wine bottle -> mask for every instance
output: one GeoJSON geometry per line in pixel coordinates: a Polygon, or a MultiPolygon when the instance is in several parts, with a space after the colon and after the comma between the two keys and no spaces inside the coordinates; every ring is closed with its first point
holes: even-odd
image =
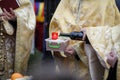
{"type": "Polygon", "coordinates": [[[71,38],[73,40],[82,40],[83,36],[83,32],[82,31],[80,32],[74,31],[70,33],[60,33],[59,37],[60,36],[62,36],[71,38]]]}

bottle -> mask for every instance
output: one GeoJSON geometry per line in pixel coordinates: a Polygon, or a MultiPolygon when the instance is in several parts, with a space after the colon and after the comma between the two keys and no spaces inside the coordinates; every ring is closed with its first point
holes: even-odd
{"type": "Polygon", "coordinates": [[[82,31],[80,32],[74,31],[70,33],[60,33],[59,37],[60,36],[62,36],[71,38],[73,40],[82,40],[83,36],[83,32],[82,31]]]}

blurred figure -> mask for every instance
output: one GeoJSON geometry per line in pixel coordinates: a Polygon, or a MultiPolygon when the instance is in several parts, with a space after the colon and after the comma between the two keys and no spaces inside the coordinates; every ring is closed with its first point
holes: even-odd
{"type": "MultiPolygon", "coordinates": [[[[107,77],[108,77],[108,71],[110,68],[111,67],[115,67],[115,65],[117,61],[119,59],[117,55],[120,54],[119,51],[119,40],[120,32],[117,30],[119,30],[120,14],[118,9],[115,3],[115,0],[107,0],[103,1],[99,0],[61,0],[61,1],[55,12],[55,13],[51,21],[49,30],[50,32],[50,36],[51,38],[51,33],[56,31],[65,33],[69,33],[73,31],[78,31],[78,32],[82,31],[84,34],[84,36],[82,40],[80,41],[75,41],[71,40],[69,45],[66,49],[64,53],[54,52],[53,53],[54,58],[57,66],[57,69],[59,69],[59,71],[62,71],[62,66],[66,66],[72,73],[77,75],[84,80],[102,80],[107,77]],[[84,41],[87,40],[84,38],[88,38],[89,41],[88,42],[84,41]]],[[[119,65],[118,65],[117,69],[118,70],[117,75],[117,80],[120,79],[119,76],[119,65]]],[[[118,62],[118,63],[119,64],[119,61],[118,62]]]]}
{"type": "Polygon", "coordinates": [[[25,74],[27,70],[27,63],[29,58],[31,47],[31,42],[33,38],[35,26],[35,16],[34,12],[33,7],[29,0],[17,0],[17,2],[19,6],[20,7],[14,10],[10,7],[8,12],[5,8],[1,9],[0,18],[0,78],[1,80],[5,80],[9,78],[10,78],[11,74],[15,72],[18,72],[22,74],[25,74]]]}
{"type": "MultiPolygon", "coordinates": [[[[114,63],[114,67],[112,67],[110,68],[107,80],[118,80],[116,79],[117,77],[117,66],[118,60],[114,63]]],[[[115,0],[116,2],[116,4],[120,12],[120,0],[115,0]]],[[[110,53],[112,57],[111,58],[109,54],[109,57],[108,62],[111,62],[110,60],[112,60],[110,58],[114,59],[113,56],[114,58],[113,54],[115,53],[112,53],[114,52],[110,53]]],[[[114,62],[112,62],[112,63],[113,63],[114,62]]]]}

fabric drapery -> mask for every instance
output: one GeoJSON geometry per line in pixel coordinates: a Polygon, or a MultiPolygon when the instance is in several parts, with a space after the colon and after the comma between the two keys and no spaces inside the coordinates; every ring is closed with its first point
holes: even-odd
{"type": "Polygon", "coordinates": [[[33,7],[29,0],[18,0],[20,4],[20,7],[14,10],[17,17],[17,21],[14,22],[14,20],[11,24],[11,21],[7,22],[9,21],[4,21],[0,23],[1,24],[3,25],[0,25],[0,38],[1,42],[0,44],[3,46],[0,46],[0,65],[1,70],[0,71],[0,79],[5,80],[11,77],[11,74],[15,72],[18,72],[22,74],[25,74],[27,70],[27,64],[29,57],[30,54],[32,41],[34,33],[35,25],[35,16],[33,7]],[[2,66],[1,65],[3,65],[3,69],[2,70],[2,66]],[[3,54],[1,54],[2,51],[3,54]],[[1,64],[1,63],[3,63],[5,64],[1,64]],[[1,75],[3,73],[5,74],[1,75]],[[13,23],[15,24],[12,24],[13,23]],[[1,57],[2,56],[4,57],[1,57]],[[5,60],[7,61],[4,61],[5,60]],[[4,72],[1,72],[2,71],[4,72]]]}
{"type": "MultiPolygon", "coordinates": [[[[55,31],[67,33],[74,31],[79,31],[84,28],[87,30],[87,35],[89,39],[92,46],[97,53],[96,54],[99,59],[100,63],[106,68],[109,68],[109,66],[106,62],[106,56],[105,58],[106,53],[110,52],[112,47],[116,48],[117,45],[117,49],[116,49],[119,55],[118,49],[119,41],[119,36],[118,31],[116,32],[114,31],[118,29],[114,29],[119,27],[120,18],[120,14],[114,0],[82,0],[80,4],[79,3],[80,0],[61,0],[61,1],[55,12],[51,21],[49,31],[50,31],[50,35],[51,37],[51,33],[55,31]],[[104,54],[104,50],[101,55],[101,49],[107,49],[105,53],[104,54]],[[104,37],[108,38],[108,42],[107,44],[104,37]],[[112,40],[114,41],[114,43],[113,45],[112,40]],[[94,36],[95,34],[96,36],[96,37],[94,36]],[[113,39],[111,38],[113,38],[114,36],[114,39],[113,39]],[[110,36],[111,33],[112,35],[110,36]],[[104,35],[103,37],[101,36],[104,35]],[[117,40],[118,42],[115,41],[117,40]],[[111,30],[112,28],[112,32],[111,30]]],[[[84,42],[82,41],[72,41],[71,39],[70,44],[70,45],[74,46],[74,48],[76,51],[82,63],[82,65],[88,66],[80,69],[79,67],[79,70],[81,70],[85,68],[87,70],[89,65],[88,64],[88,59],[84,51],[84,42]]],[[[60,58],[54,57],[58,59],[55,60],[61,60],[60,58]]],[[[86,78],[86,76],[84,73],[83,77],[86,78]]],[[[75,68],[77,66],[74,66],[74,70],[75,68]]],[[[89,74],[89,71],[86,72],[89,74]]],[[[119,74],[119,71],[116,72],[119,74]]],[[[116,77],[119,79],[119,76],[116,77]]],[[[118,68],[119,70],[119,66],[118,64],[118,68]]],[[[87,80],[89,79],[85,79],[83,80],[87,80]]],[[[69,58],[68,61],[70,61],[69,58]]],[[[72,61],[75,62],[75,60],[72,61]]],[[[61,62],[64,63],[64,62],[65,61],[61,62]]],[[[71,65],[73,64],[74,65],[72,62],[71,65]]],[[[100,78],[96,79],[99,80],[99,79],[100,78]]],[[[118,63],[119,65],[119,60],[118,63]]],[[[62,56],[62,53],[61,54],[62,56]]]]}
{"type": "Polygon", "coordinates": [[[16,47],[15,54],[16,52],[15,59],[15,66],[14,68],[15,72],[19,72],[25,74],[25,73],[27,70],[27,64],[29,57],[31,48],[32,40],[34,35],[35,23],[36,23],[35,19],[35,15],[33,7],[29,0],[19,0],[19,1],[21,5],[21,7],[15,10],[15,12],[17,16],[17,25],[16,40],[16,47]]]}

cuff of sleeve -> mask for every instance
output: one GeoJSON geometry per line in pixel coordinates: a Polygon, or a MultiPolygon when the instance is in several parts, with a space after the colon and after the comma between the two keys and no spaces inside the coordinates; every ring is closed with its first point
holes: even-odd
{"type": "Polygon", "coordinates": [[[84,51],[84,42],[82,41],[81,41],[77,42],[77,43],[73,45],[74,50],[75,49],[77,57],[86,65],[88,65],[88,62],[87,57],[84,51]]]}

